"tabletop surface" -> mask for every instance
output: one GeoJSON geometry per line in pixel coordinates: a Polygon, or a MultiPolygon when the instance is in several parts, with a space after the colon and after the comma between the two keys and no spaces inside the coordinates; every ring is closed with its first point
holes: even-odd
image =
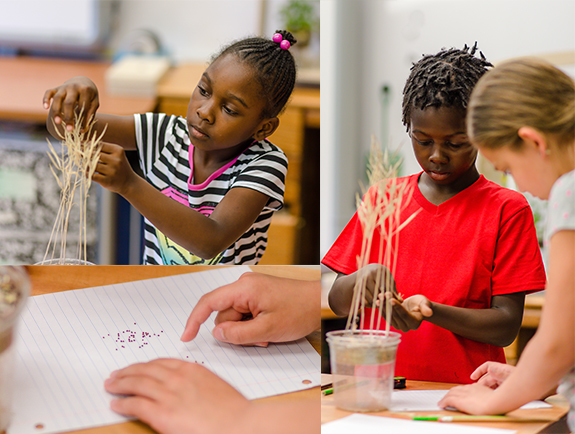
{"type": "Polygon", "coordinates": [[[105,72],[111,63],[106,62],[83,61],[71,60],[39,58],[20,56],[14,57],[0,57],[0,120],[21,121],[44,123],[48,112],[43,108],[42,99],[46,90],[60,85],[72,77],[81,75],[89,77],[99,88],[100,112],[118,115],[130,115],[136,113],[142,113],[154,110],[156,103],[156,97],[122,97],[108,94],[105,85],[105,72]]]}
{"type": "MultiPolygon", "coordinates": [[[[25,266],[31,281],[33,296],[69,290],[141,280],[202,271],[212,269],[217,266],[71,266],[64,265],[60,266],[25,266]]],[[[249,267],[254,271],[271,275],[302,280],[319,280],[320,276],[319,268],[315,269],[295,266],[265,266],[261,265],[249,267]]],[[[150,427],[138,421],[133,421],[124,423],[72,432],[79,434],[130,434],[155,433],[150,427]]],[[[319,405],[320,395],[320,387],[315,387],[307,390],[270,397],[258,400],[264,402],[281,402],[308,401],[312,405],[319,405]]],[[[307,337],[319,353],[319,331],[307,337]]]]}
{"type": "MultiPolygon", "coordinates": [[[[570,404],[561,396],[555,395],[545,400],[554,407],[525,410],[519,409],[509,413],[507,415],[519,418],[535,418],[549,421],[547,422],[469,422],[465,423],[459,422],[450,423],[460,423],[464,425],[516,430],[517,434],[534,434],[539,432],[544,428],[561,418],[568,410],[570,404]]],[[[339,419],[354,413],[347,411],[336,408],[333,394],[321,397],[321,422],[324,423],[339,419]]],[[[416,415],[420,416],[431,415],[460,415],[464,413],[449,411],[394,412],[387,411],[366,413],[370,415],[410,419],[416,415]]],[[[457,385],[455,384],[429,382],[423,381],[407,381],[405,390],[432,390],[449,389],[457,385]]],[[[331,375],[322,374],[322,385],[331,381],[331,375]]]]}

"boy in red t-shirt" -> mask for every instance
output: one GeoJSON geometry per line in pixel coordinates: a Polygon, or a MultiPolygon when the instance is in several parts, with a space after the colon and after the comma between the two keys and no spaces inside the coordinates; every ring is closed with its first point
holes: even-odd
{"type": "MultiPolygon", "coordinates": [[[[523,196],[489,181],[479,174],[475,165],[477,150],[469,143],[465,122],[467,103],[474,85],[491,64],[474,56],[476,48],[462,50],[452,49],[425,56],[413,66],[404,89],[403,118],[422,172],[398,180],[410,184],[413,189],[412,199],[402,211],[402,220],[419,210],[414,219],[401,230],[396,272],[394,276],[397,291],[403,294],[403,302],[393,300],[393,328],[403,334],[396,361],[396,375],[418,380],[459,383],[470,383],[470,373],[487,360],[506,362],[502,347],[510,344],[516,336],[522,321],[525,293],[544,290],[545,274],[535,231],[531,209],[523,196]]],[[[335,313],[343,316],[349,313],[356,275],[366,273],[372,282],[379,267],[377,249],[372,250],[368,266],[357,271],[357,257],[361,249],[363,231],[356,213],[321,262],[339,273],[329,295],[329,303],[335,313]]],[[[369,315],[378,313],[366,308],[364,323],[369,324],[369,315]]],[[[379,233],[375,232],[372,246],[379,246],[379,233]]]]}

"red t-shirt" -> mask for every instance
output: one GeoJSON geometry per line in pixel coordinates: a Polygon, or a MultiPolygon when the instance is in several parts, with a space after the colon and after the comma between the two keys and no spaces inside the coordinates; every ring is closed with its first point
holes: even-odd
{"type": "MultiPolygon", "coordinates": [[[[439,206],[432,204],[422,195],[417,184],[420,174],[398,179],[410,183],[413,189],[413,196],[402,212],[402,220],[416,211],[420,210],[413,220],[401,230],[399,237],[399,251],[395,276],[397,290],[406,297],[421,293],[434,302],[466,308],[485,309],[491,307],[491,296],[522,292],[532,292],[544,289],[546,279],[534,225],[532,212],[525,198],[519,193],[499,186],[481,176],[476,182],[439,206]]],[[[424,320],[418,329],[402,334],[396,361],[396,375],[415,380],[461,383],[470,383],[470,375],[480,364],[490,360],[506,362],[502,348],[464,338],[424,320]]],[[[357,257],[360,252],[363,232],[356,213],[321,262],[335,271],[348,275],[357,271],[357,257]]],[[[370,263],[378,263],[379,235],[374,233],[370,263]]],[[[383,329],[386,321],[381,321],[383,329]]]]}

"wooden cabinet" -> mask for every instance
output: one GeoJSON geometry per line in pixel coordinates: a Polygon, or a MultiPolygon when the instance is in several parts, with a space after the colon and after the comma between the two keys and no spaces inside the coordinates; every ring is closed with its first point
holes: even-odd
{"type": "Polygon", "coordinates": [[[270,230],[268,249],[262,260],[261,264],[282,264],[287,262],[274,262],[282,258],[292,258],[291,264],[319,264],[319,179],[320,157],[319,133],[320,125],[319,88],[296,88],[288,105],[280,117],[280,126],[269,139],[284,151],[288,159],[288,169],[284,199],[284,209],[275,215],[270,230]],[[282,232],[281,237],[275,234],[282,232]]]}
{"type": "MultiPolygon", "coordinates": [[[[293,264],[319,264],[319,161],[320,91],[318,87],[304,87],[296,86],[288,105],[280,117],[280,126],[269,139],[286,153],[288,160],[288,170],[284,200],[284,209],[274,215],[268,234],[268,246],[260,264],[286,265],[293,264]]],[[[206,66],[205,64],[184,64],[169,71],[158,85],[158,112],[186,116],[189,99],[206,66]]]]}

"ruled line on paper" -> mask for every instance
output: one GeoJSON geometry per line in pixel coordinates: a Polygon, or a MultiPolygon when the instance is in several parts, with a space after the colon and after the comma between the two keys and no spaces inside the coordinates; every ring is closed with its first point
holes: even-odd
{"type": "Polygon", "coordinates": [[[31,297],[23,313],[16,337],[15,412],[8,434],[51,433],[117,423],[127,420],[109,410],[110,394],[104,391],[103,383],[111,371],[138,362],[143,362],[161,357],[173,357],[201,364],[229,382],[248,398],[252,399],[305,389],[320,385],[320,357],[305,339],[287,344],[271,345],[266,348],[234,346],[217,341],[211,336],[214,315],[201,327],[197,338],[188,344],[178,340],[192,308],[202,295],[220,286],[233,282],[250,269],[244,265],[188,274],[31,297]],[[41,423],[42,429],[35,428],[41,423]]]}

